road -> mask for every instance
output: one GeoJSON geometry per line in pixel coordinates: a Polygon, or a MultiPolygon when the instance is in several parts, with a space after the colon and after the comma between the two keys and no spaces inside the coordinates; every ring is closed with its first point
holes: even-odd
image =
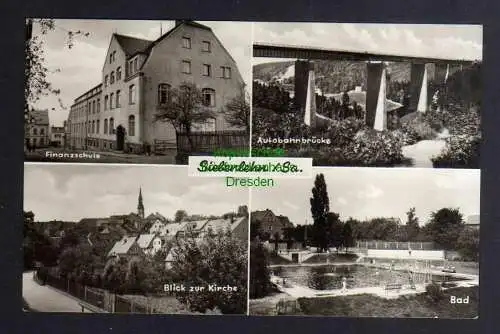
{"type": "Polygon", "coordinates": [[[33,280],[33,272],[24,272],[23,277],[22,296],[31,308],[39,312],[76,312],[81,313],[81,308],[78,303],[78,301],[46,285],[40,285],[33,280]]]}
{"type": "Polygon", "coordinates": [[[25,161],[32,162],[55,162],[84,163],[123,163],[146,164],[176,164],[175,158],[176,150],[170,150],[164,155],[153,155],[149,156],[125,153],[118,153],[113,151],[99,152],[95,151],[73,150],[63,150],[60,148],[52,148],[48,149],[39,149],[34,152],[25,152],[25,161]],[[76,156],[62,157],[53,156],[48,158],[45,153],[49,151],[53,153],[72,153],[77,154],[82,153],[86,153],[91,156],[94,153],[99,154],[99,158],[77,158],[76,156]]]}
{"type": "Polygon", "coordinates": [[[411,160],[413,167],[428,168],[433,168],[432,158],[439,155],[445,147],[446,144],[444,140],[438,139],[440,140],[423,140],[413,145],[403,146],[403,154],[406,158],[411,160]]]}

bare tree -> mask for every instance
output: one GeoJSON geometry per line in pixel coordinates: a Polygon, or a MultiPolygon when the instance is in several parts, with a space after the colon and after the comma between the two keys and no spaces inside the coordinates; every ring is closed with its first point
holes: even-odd
{"type": "Polygon", "coordinates": [[[245,128],[246,133],[250,133],[250,98],[243,85],[241,86],[239,94],[233,98],[223,107],[222,112],[224,113],[226,121],[232,126],[235,126],[245,128]]]}
{"type": "MultiPolygon", "coordinates": [[[[25,43],[25,122],[29,124],[29,108],[30,104],[36,103],[40,98],[51,94],[60,95],[60,90],[53,87],[47,76],[51,72],[60,72],[60,68],[51,71],[46,67],[45,62],[42,35],[45,35],[56,28],[55,20],[51,19],[27,19],[25,25],[26,30],[25,43]],[[33,31],[34,27],[38,28],[39,34],[33,37],[33,31]]],[[[70,49],[73,48],[74,38],[80,35],[88,38],[89,32],[77,31],[67,31],[67,39],[64,44],[70,49]]],[[[60,98],[59,102],[61,109],[66,109],[60,98]]]]}
{"type": "Polygon", "coordinates": [[[191,150],[193,150],[194,146],[191,135],[193,126],[205,122],[209,119],[215,117],[213,112],[205,105],[202,92],[194,83],[184,83],[177,88],[172,88],[170,91],[166,102],[159,107],[155,116],[155,121],[161,121],[171,123],[177,133],[186,133],[188,138],[191,150]]]}

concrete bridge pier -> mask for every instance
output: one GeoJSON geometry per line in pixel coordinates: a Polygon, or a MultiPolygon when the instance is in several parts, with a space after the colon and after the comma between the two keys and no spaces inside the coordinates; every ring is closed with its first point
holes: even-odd
{"type": "Polygon", "coordinates": [[[428,77],[427,68],[425,63],[411,63],[410,86],[410,99],[408,108],[412,112],[416,111],[418,112],[425,113],[428,108],[428,77]]]}
{"type": "Polygon", "coordinates": [[[316,104],[315,93],[316,91],[315,82],[314,63],[308,60],[297,60],[295,63],[295,79],[294,90],[296,107],[304,114],[304,122],[306,125],[314,127],[316,124],[316,104]]]}
{"type": "Polygon", "coordinates": [[[387,129],[386,93],[386,89],[387,81],[385,64],[382,62],[367,62],[367,82],[366,105],[366,109],[365,124],[371,128],[380,131],[387,129]]]}

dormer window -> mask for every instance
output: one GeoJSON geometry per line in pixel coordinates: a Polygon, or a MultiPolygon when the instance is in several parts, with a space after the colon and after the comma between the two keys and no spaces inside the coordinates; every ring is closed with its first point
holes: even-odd
{"type": "Polygon", "coordinates": [[[115,77],[114,72],[113,70],[110,74],[110,84],[113,84],[115,80],[115,77]]]}
{"type": "Polygon", "coordinates": [[[183,37],[182,40],[182,44],[183,48],[190,49],[191,49],[191,39],[188,37],[183,37]]]}

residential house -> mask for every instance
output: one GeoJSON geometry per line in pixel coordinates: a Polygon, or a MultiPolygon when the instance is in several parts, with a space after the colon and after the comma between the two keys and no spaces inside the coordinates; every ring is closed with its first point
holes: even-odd
{"type": "Polygon", "coordinates": [[[145,254],[137,242],[137,236],[125,236],[120,240],[116,242],[112,248],[108,253],[108,257],[124,257],[129,259],[143,255],[145,254]]]}
{"type": "Polygon", "coordinates": [[[51,146],[60,147],[64,147],[65,129],[64,127],[60,127],[52,126],[50,129],[50,144],[51,146]]]}
{"type": "Polygon", "coordinates": [[[41,147],[47,147],[49,144],[49,119],[48,110],[31,110],[29,113],[29,122],[26,129],[25,133],[25,137],[26,143],[36,148],[41,147]]]}
{"type": "Polygon", "coordinates": [[[465,222],[465,226],[468,228],[478,230],[480,229],[480,215],[476,214],[478,215],[469,215],[466,220],[465,222]]]}
{"type": "Polygon", "coordinates": [[[153,145],[157,139],[169,146],[176,148],[176,132],[172,125],[166,122],[156,122],[155,115],[170,101],[172,89],[181,88],[185,82],[194,83],[202,92],[204,106],[213,111],[213,117],[202,124],[195,124],[191,131],[211,131],[240,130],[229,124],[221,110],[232,99],[241,94],[244,83],[235,61],[210,27],[191,21],[182,20],[176,22],[173,28],[154,41],[127,36],[115,33],[111,36],[107,52],[103,61],[101,82],[75,99],[68,116],[69,138],[71,147],[93,150],[109,150],[143,152],[145,145],[153,145]]]}
{"type": "Polygon", "coordinates": [[[155,234],[141,234],[137,239],[137,243],[143,252],[147,255],[153,256],[161,249],[164,244],[163,239],[158,236],[155,234]]]}
{"type": "Polygon", "coordinates": [[[281,215],[277,217],[271,210],[267,209],[266,210],[251,212],[251,223],[259,226],[259,231],[261,235],[266,236],[264,239],[269,239],[274,240],[276,234],[280,240],[284,238],[286,228],[291,228],[294,226],[287,217],[281,215]]]}

